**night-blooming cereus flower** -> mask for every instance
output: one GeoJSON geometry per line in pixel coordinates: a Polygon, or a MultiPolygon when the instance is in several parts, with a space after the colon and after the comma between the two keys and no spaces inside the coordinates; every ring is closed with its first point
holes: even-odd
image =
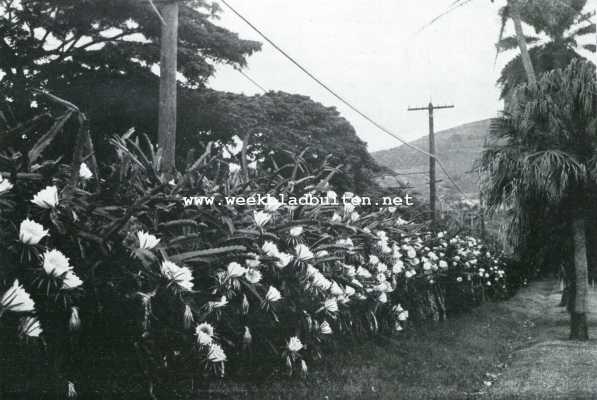
{"type": "Polygon", "coordinates": [[[301,226],[296,226],[290,229],[290,235],[294,237],[296,237],[300,236],[303,232],[303,227],[301,226]]]}
{"type": "Polygon", "coordinates": [[[274,212],[278,210],[282,205],[282,204],[276,197],[272,196],[268,196],[266,204],[264,208],[265,212],[274,212]]]}
{"type": "Polygon", "coordinates": [[[268,223],[271,219],[271,214],[261,211],[254,211],[254,216],[253,214],[254,220],[255,222],[258,227],[262,227],[268,223]]]}
{"type": "Polygon", "coordinates": [[[266,241],[262,246],[262,249],[265,254],[272,257],[278,255],[279,251],[275,243],[274,243],[270,241],[266,241]]]}
{"type": "Polygon", "coordinates": [[[326,311],[333,313],[338,311],[339,310],[338,305],[336,299],[332,298],[329,298],[324,301],[324,306],[323,306],[326,311]]]}
{"type": "Polygon", "coordinates": [[[227,305],[228,303],[227,297],[223,295],[219,301],[210,301],[208,304],[210,309],[216,309],[221,308],[227,305]]]}
{"type": "Polygon", "coordinates": [[[287,347],[290,352],[296,352],[300,351],[303,347],[303,345],[301,341],[298,337],[294,336],[289,339],[289,340],[287,344],[287,347]]]}
{"type": "Polygon", "coordinates": [[[91,171],[88,167],[86,163],[82,162],[79,169],[79,176],[84,180],[92,179],[93,175],[91,171]]]}
{"type": "Polygon", "coordinates": [[[13,284],[4,294],[0,300],[0,309],[15,312],[29,312],[34,310],[35,305],[29,294],[27,293],[19,283],[16,279],[13,284]]]}
{"type": "Polygon", "coordinates": [[[321,250],[317,252],[316,256],[319,258],[321,258],[329,256],[329,255],[328,251],[324,250],[321,250]]]}
{"type": "Polygon", "coordinates": [[[229,172],[232,174],[234,174],[240,171],[241,170],[241,166],[235,163],[230,163],[229,166],[229,172]]]}
{"type": "Polygon", "coordinates": [[[209,346],[208,355],[209,362],[210,361],[214,363],[218,363],[226,361],[226,355],[221,346],[215,343],[211,343],[209,346]]]}
{"type": "Polygon", "coordinates": [[[357,276],[364,278],[371,278],[372,276],[372,274],[366,269],[362,267],[358,267],[357,271],[356,272],[357,276]]]}
{"type": "Polygon", "coordinates": [[[39,337],[42,332],[41,326],[39,320],[35,317],[25,317],[20,319],[19,332],[21,336],[35,337],[39,337]]]}
{"type": "Polygon", "coordinates": [[[259,257],[260,256],[255,255],[255,258],[252,258],[245,260],[245,264],[250,268],[258,268],[261,263],[259,257]]]}
{"type": "Polygon", "coordinates": [[[276,262],[276,266],[279,268],[283,268],[287,266],[292,260],[294,256],[290,254],[282,252],[281,252],[277,254],[278,261],[276,262]]]}
{"type": "Polygon", "coordinates": [[[40,191],[32,198],[31,202],[42,208],[46,208],[47,209],[55,207],[59,203],[58,195],[58,191],[56,186],[48,186],[40,191]]]}
{"type": "Polygon", "coordinates": [[[345,296],[348,297],[349,297],[355,294],[356,290],[351,286],[346,286],[345,289],[345,296]]]}
{"type": "Polygon", "coordinates": [[[181,267],[168,260],[164,260],[161,265],[161,271],[164,276],[183,290],[187,291],[191,291],[193,288],[193,278],[191,270],[186,267],[181,267]]]}
{"type": "Polygon", "coordinates": [[[55,277],[59,277],[72,269],[69,263],[69,259],[61,252],[55,249],[48,251],[44,252],[43,257],[43,268],[46,273],[47,274],[55,277]]]}
{"type": "Polygon", "coordinates": [[[393,266],[392,268],[392,272],[395,274],[400,274],[404,269],[404,265],[402,261],[400,260],[398,260],[393,266]]]}
{"type": "Polygon", "coordinates": [[[344,293],[344,291],[337,282],[333,282],[330,288],[330,293],[334,296],[338,297],[343,295],[344,293]]]}
{"type": "Polygon", "coordinates": [[[336,245],[345,247],[349,250],[353,248],[354,246],[354,244],[350,238],[345,238],[347,239],[340,239],[336,241],[336,245]]]}
{"type": "Polygon", "coordinates": [[[82,285],[83,281],[74,273],[72,271],[68,271],[64,277],[62,288],[64,290],[69,290],[74,289],[82,285]]]}
{"type": "Polygon", "coordinates": [[[227,269],[227,274],[229,278],[238,278],[244,275],[247,271],[247,269],[241,266],[238,262],[232,262],[228,264],[227,269]]]}
{"type": "Polygon", "coordinates": [[[314,256],[310,249],[305,245],[303,244],[297,244],[299,245],[295,246],[295,251],[298,259],[302,261],[311,260],[314,256]]]}
{"type": "Polygon", "coordinates": [[[26,244],[35,245],[39,243],[42,238],[48,235],[48,230],[45,230],[43,226],[40,224],[27,218],[20,223],[19,237],[20,241],[26,244]]]}
{"type": "Polygon", "coordinates": [[[353,277],[356,275],[356,268],[352,265],[343,264],[344,269],[346,274],[350,277],[352,278],[353,277]]]}
{"type": "Polygon", "coordinates": [[[13,184],[11,184],[6,178],[5,180],[1,174],[0,175],[0,194],[8,191],[12,189],[13,188],[13,184]]]}
{"type": "Polygon", "coordinates": [[[159,243],[161,241],[156,236],[149,233],[147,233],[143,231],[138,231],[137,234],[138,239],[139,243],[139,248],[144,249],[152,249],[156,247],[159,243]]]}
{"type": "Polygon", "coordinates": [[[409,312],[406,310],[404,310],[399,313],[398,318],[401,321],[405,321],[407,320],[409,316],[409,312]]]}
{"type": "Polygon", "coordinates": [[[279,301],[282,297],[280,292],[279,291],[279,290],[272,286],[270,286],[267,292],[265,297],[266,301],[271,303],[279,301]]]}
{"type": "Polygon", "coordinates": [[[333,333],[332,329],[330,325],[327,321],[325,321],[320,325],[320,329],[321,334],[328,335],[333,333]]]}
{"type": "Polygon", "coordinates": [[[195,330],[195,334],[197,337],[197,342],[201,345],[207,345],[211,344],[213,340],[214,330],[213,326],[206,322],[202,322],[204,323],[198,324],[195,330]]]}
{"type": "Polygon", "coordinates": [[[262,277],[262,275],[260,271],[252,268],[247,270],[244,276],[247,281],[253,284],[255,284],[261,281],[262,277]]]}
{"type": "Polygon", "coordinates": [[[344,214],[347,215],[351,214],[354,211],[355,207],[352,203],[345,203],[344,206],[344,214]]]}

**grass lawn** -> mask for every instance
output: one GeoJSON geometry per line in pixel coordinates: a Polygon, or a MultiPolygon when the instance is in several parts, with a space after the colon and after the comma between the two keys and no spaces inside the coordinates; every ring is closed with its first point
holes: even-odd
{"type": "Polygon", "coordinates": [[[532,321],[542,313],[542,305],[538,298],[541,293],[531,293],[532,289],[524,289],[516,296],[506,302],[485,304],[469,313],[463,314],[443,322],[429,322],[417,327],[411,326],[399,335],[363,344],[346,352],[339,351],[310,366],[308,379],[273,377],[263,384],[246,384],[224,381],[212,385],[208,393],[202,393],[196,398],[227,399],[380,399],[454,399],[473,398],[485,391],[487,386],[508,363],[508,356],[516,349],[527,346],[536,340],[536,328],[532,321]]]}

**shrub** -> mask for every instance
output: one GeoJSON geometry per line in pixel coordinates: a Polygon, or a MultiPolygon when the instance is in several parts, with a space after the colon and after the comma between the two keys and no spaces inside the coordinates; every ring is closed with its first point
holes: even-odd
{"type": "Polygon", "coordinates": [[[410,320],[441,319],[490,299],[500,299],[508,293],[504,278],[506,263],[473,237],[431,231],[424,221],[407,221],[399,208],[357,208],[350,205],[289,206],[270,200],[265,205],[239,206],[225,204],[225,198],[263,194],[297,196],[309,193],[332,199],[338,196],[329,185],[330,177],[341,172],[324,162],[318,170],[308,170],[301,154],[293,156],[294,161],[270,171],[238,167],[233,159],[225,159],[215,145],[207,145],[203,155],[182,174],[166,178],[159,171],[159,154],[148,140],[131,132],[112,140],[118,162],[101,166],[101,173],[84,163],[76,170],[56,159],[33,163],[24,154],[4,154],[2,169],[7,171],[0,184],[0,256],[3,262],[0,271],[0,328],[5,386],[17,393],[102,393],[106,396],[148,390],[153,395],[189,385],[203,385],[226,374],[241,377],[261,378],[274,372],[305,375],[309,365],[339,345],[378,334],[391,334],[407,328],[410,320]],[[213,205],[187,206],[192,196],[207,196],[216,200],[213,205]]]}

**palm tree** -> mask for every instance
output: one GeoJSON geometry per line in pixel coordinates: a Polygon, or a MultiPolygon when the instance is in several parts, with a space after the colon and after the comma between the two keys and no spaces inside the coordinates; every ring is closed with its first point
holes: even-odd
{"type": "Polygon", "coordinates": [[[540,74],[550,70],[566,67],[572,59],[582,58],[578,50],[583,49],[590,52],[595,52],[595,44],[579,44],[579,40],[588,35],[595,33],[595,24],[589,20],[595,13],[583,13],[587,0],[542,0],[527,1],[517,8],[510,5],[511,0],[508,5],[500,10],[502,25],[499,41],[496,45],[498,52],[520,48],[521,53],[513,59],[504,67],[498,80],[498,84],[502,89],[501,98],[508,99],[517,85],[526,81],[530,82],[528,70],[529,62],[536,73],[540,74]],[[534,27],[537,34],[542,34],[547,37],[547,41],[543,40],[536,36],[527,36],[521,35],[522,30],[516,29],[516,36],[503,38],[504,27],[508,19],[512,18],[516,22],[516,14],[523,21],[534,27]],[[533,46],[528,50],[522,51],[528,45],[533,46]],[[529,57],[521,56],[526,52],[529,57]]]}
{"type": "Polygon", "coordinates": [[[495,123],[492,133],[497,140],[494,145],[484,151],[481,164],[487,178],[484,193],[488,206],[493,210],[500,206],[508,206],[515,210],[517,217],[512,221],[524,229],[524,222],[532,214],[538,214],[557,222],[562,216],[569,222],[568,228],[573,241],[574,278],[571,311],[570,338],[586,340],[588,336],[586,317],[587,307],[588,273],[586,243],[586,223],[589,193],[593,192],[597,183],[597,83],[595,79],[595,66],[587,61],[573,60],[568,67],[543,73],[535,86],[529,83],[519,85],[514,91],[507,113],[495,123]]]}

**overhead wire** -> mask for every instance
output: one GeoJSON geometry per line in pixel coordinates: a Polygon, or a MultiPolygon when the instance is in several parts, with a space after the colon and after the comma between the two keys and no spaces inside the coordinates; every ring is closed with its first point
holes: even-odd
{"type": "Polygon", "coordinates": [[[246,73],[240,69],[235,69],[242,75],[255,86],[265,93],[269,92],[268,91],[254,79],[246,73]]]}
{"type": "MultiPolygon", "coordinates": [[[[350,109],[359,115],[381,131],[397,140],[406,146],[435,160],[440,168],[452,184],[465,198],[470,198],[460,187],[453,178],[447,171],[442,161],[437,156],[426,151],[408,142],[380,124],[363,112],[321,80],[278,45],[267,35],[232,6],[225,0],[219,0],[229,9],[273,47],[299,69],[333,96],[340,101],[350,109]]],[[[465,0],[467,3],[472,0],[465,0]]]]}

